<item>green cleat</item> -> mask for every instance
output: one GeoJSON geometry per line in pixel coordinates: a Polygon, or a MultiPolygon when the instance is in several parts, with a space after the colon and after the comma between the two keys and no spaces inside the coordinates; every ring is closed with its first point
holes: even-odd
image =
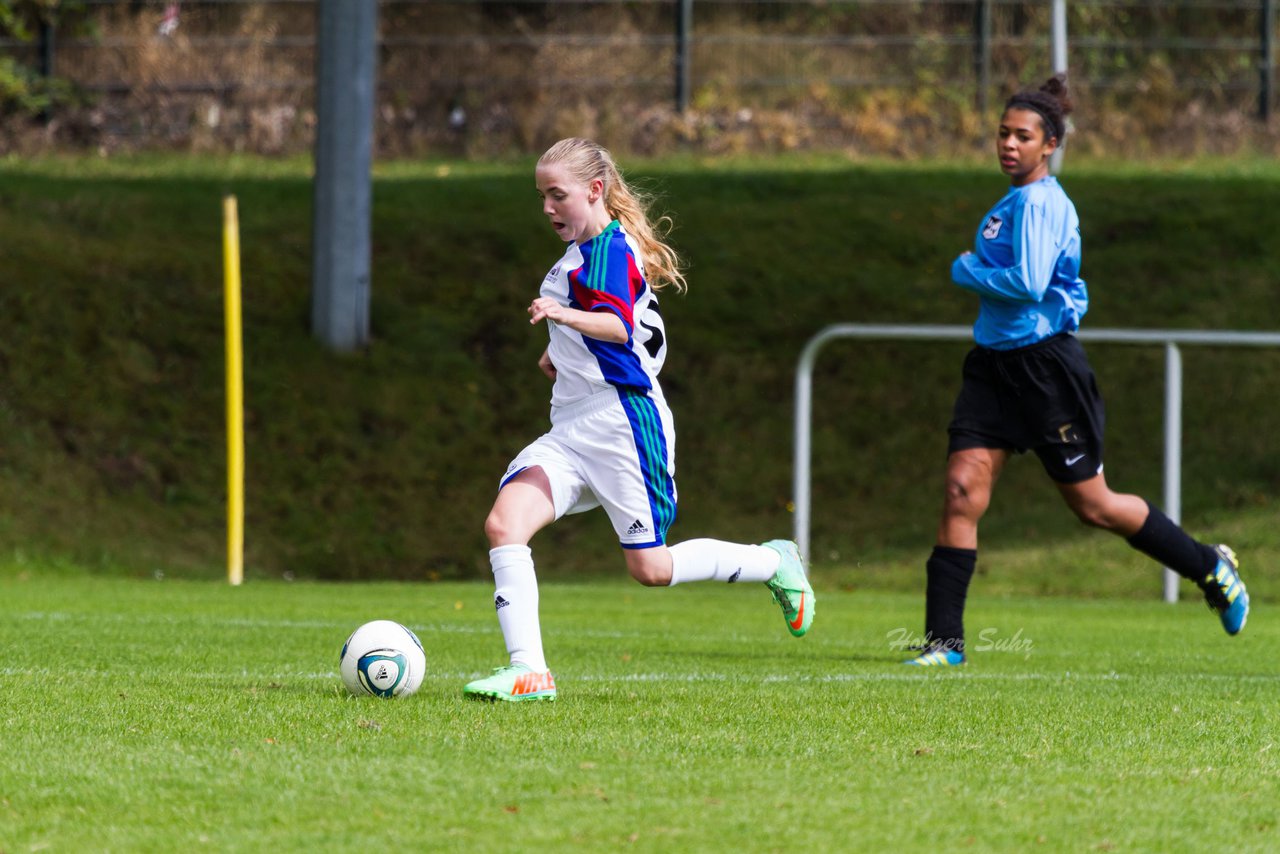
{"type": "Polygon", "coordinates": [[[808,632],[813,620],[816,602],[814,592],[809,582],[796,544],[788,540],[773,540],[762,544],[778,552],[780,556],[780,565],[773,577],[765,583],[771,592],[774,600],[780,606],[789,631],[793,636],[800,637],[808,632]]]}
{"type": "Polygon", "coordinates": [[[513,702],[535,700],[554,701],[557,693],[554,678],[549,671],[539,673],[522,664],[512,664],[496,668],[491,676],[468,683],[462,690],[466,699],[513,702]]]}

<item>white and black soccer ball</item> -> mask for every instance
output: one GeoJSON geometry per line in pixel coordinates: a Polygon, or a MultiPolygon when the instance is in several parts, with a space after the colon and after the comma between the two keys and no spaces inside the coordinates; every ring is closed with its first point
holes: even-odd
{"type": "Polygon", "coordinates": [[[420,641],[414,632],[397,622],[389,620],[375,620],[362,625],[354,631],[344,644],[340,656],[340,674],[345,687],[354,695],[371,695],[387,698],[406,696],[415,692],[422,683],[426,665],[425,653],[420,641]]]}

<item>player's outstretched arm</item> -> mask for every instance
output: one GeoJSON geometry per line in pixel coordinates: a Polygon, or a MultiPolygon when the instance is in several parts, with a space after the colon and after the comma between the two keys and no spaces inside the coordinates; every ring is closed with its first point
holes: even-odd
{"type": "Polygon", "coordinates": [[[612,311],[605,310],[588,312],[564,306],[551,297],[538,297],[529,305],[530,323],[535,324],[543,320],[549,320],[569,327],[588,337],[616,343],[624,343],[629,339],[625,323],[612,311]]]}

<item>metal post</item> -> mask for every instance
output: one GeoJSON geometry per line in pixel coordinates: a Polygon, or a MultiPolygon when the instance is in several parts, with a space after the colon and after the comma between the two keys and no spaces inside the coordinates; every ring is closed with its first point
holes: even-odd
{"type": "Polygon", "coordinates": [[[974,59],[977,90],[975,102],[976,108],[980,115],[985,116],[989,106],[988,102],[990,82],[992,25],[991,16],[991,0],[977,0],[975,7],[975,46],[974,59]]]}
{"type": "MultiPolygon", "coordinates": [[[[55,42],[55,24],[49,20],[42,19],[39,23],[38,32],[38,72],[44,81],[48,82],[54,76],[55,42]]],[[[40,109],[37,118],[43,123],[48,124],[52,117],[51,109],[52,102],[40,109]]],[[[51,15],[55,12],[50,11],[45,13],[51,15]]]]}
{"type": "Polygon", "coordinates": [[[794,445],[793,470],[793,538],[807,567],[811,559],[811,464],[812,374],[817,355],[828,342],[837,338],[869,338],[929,340],[965,340],[972,336],[971,328],[963,326],[913,325],[836,324],[822,329],[807,342],[797,363],[795,378],[794,445]]]}
{"type": "MultiPolygon", "coordinates": [[[[1052,61],[1054,74],[1066,73],[1068,69],[1067,50],[1067,31],[1066,0],[1052,0],[1052,61]]],[[[1061,171],[1064,155],[1064,146],[1065,140],[1059,140],[1059,145],[1050,159],[1051,174],[1057,175],[1061,171]]]]}
{"type": "Polygon", "coordinates": [[[691,66],[692,12],[693,0],[676,0],[675,15],[675,99],[677,112],[683,113],[687,110],[691,92],[691,66]]]}
{"type": "Polygon", "coordinates": [[[803,350],[796,370],[795,389],[793,488],[794,537],[806,567],[810,561],[811,453],[812,376],[814,361],[826,338],[820,333],[811,340],[803,350]]]}
{"type": "Polygon", "coordinates": [[[40,20],[39,27],[38,45],[39,55],[39,75],[47,80],[54,75],[54,57],[55,27],[53,23],[47,20],[40,20]]]}
{"type": "MultiPolygon", "coordinates": [[[[1181,523],[1180,497],[1181,493],[1182,396],[1183,378],[1182,360],[1178,345],[1172,341],[1165,344],[1166,358],[1164,425],[1164,512],[1175,523],[1181,523]]],[[[1166,567],[1164,571],[1164,601],[1171,603],[1178,601],[1179,577],[1177,573],[1166,567]]]]}
{"type": "Polygon", "coordinates": [[[1260,15],[1260,60],[1259,64],[1260,80],[1259,103],[1259,118],[1263,121],[1268,121],[1271,117],[1274,98],[1274,47],[1276,27],[1276,19],[1275,0],[1262,0],[1260,15]]]}
{"type": "Polygon", "coordinates": [[[377,3],[366,0],[325,0],[317,5],[318,31],[314,197],[312,299],[312,333],[335,350],[351,351],[368,343],[369,334],[371,210],[371,175],[375,89],[377,3]]]}

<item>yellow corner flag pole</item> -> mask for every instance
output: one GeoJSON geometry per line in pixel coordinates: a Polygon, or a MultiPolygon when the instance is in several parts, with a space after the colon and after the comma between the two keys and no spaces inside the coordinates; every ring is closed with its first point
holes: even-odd
{"type": "Polygon", "coordinates": [[[240,585],[243,580],[244,512],[244,455],[242,351],[241,318],[241,278],[238,217],[236,196],[228,195],[223,198],[223,227],[227,450],[228,494],[227,561],[228,582],[232,585],[240,585]]]}

